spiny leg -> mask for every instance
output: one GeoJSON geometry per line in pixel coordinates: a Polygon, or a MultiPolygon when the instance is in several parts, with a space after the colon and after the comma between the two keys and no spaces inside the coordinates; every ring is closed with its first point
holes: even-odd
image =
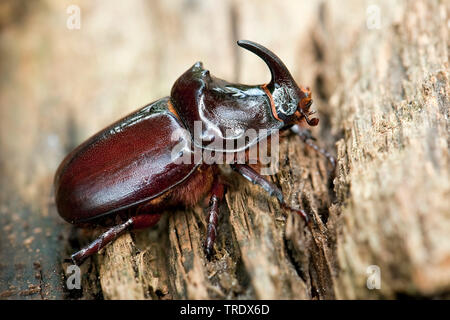
{"type": "Polygon", "coordinates": [[[294,125],[291,129],[292,133],[293,132],[301,138],[303,142],[312,148],[317,152],[325,156],[332,166],[332,170],[334,171],[336,164],[335,158],[327,151],[325,149],[321,148],[311,141],[316,139],[311,135],[311,134],[310,130],[301,128],[297,125],[294,125]]]}
{"type": "Polygon", "coordinates": [[[289,210],[301,215],[307,224],[309,223],[309,217],[306,212],[300,209],[296,209],[288,206],[284,200],[281,190],[274,184],[266,179],[251,167],[245,164],[232,164],[231,167],[245,178],[251,182],[260,186],[269,193],[270,196],[276,196],[280,203],[282,207],[289,210]]]}
{"type": "Polygon", "coordinates": [[[214,244],[217,234],[218,218],[219,208],[219,204],[223,199],[225,189],[224,185],[220,182],[218,178],[215,178],[211,191],[211,196],[209,204],[208,225],[207,230],[207,234],[205,244],[205,252],[208,258],[210,258],[213,252],[213,248],[214,244]]]}
{"type": "Polygon", "coordinates": [[[80,265],[90,256],[96,253],[106,246],[109,243],[116,239],[126,231],[133,229],[140,229],[150,227],[156,224],[159,220],[161,216],[160,214],[143,214],[141,215],[133,216],[123,223],[112,227],[101,235],[91,243],[79,251],[75,253],[71,256],[72,260],[76,265],[80,265]]]}

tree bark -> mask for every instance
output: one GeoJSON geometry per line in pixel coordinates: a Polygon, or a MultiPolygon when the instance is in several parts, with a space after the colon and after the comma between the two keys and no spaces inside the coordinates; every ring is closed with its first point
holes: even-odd
{"type": "Polygon", "coordinates": [[[181,6],[168,1],[138,2],[131,8],[108,2],[108,8],[119,6],[117,12],[86,3],[80,6],[84,17],[80,31],[68,31],[60,17],[67,9],[57,2],[49,1],[33,5],[23,15],[12,1],[5,16],[22,17],[0,24],[2,80],[0,84],[0,170],[1,178],[0,298],[139,299],[366,299],[414,297],[427,298],[450,297],[450,200],[448,40],[448,5],[443,1],[380,1],[369,7],[359,1],[274,2],[257,0],[243,2],[231,1],[202,2],[181,6]],[[267,68],[255,56],[235,48],[237,38],[247,38],[266,45],[281,57],[299,84],[311,87],[320,123],[313,131],[318,144],[337,156],[337,171],[331,175],[326,160],[292,134],[280,140],[280,171],[269,179],[280,186],[289,204],[311,213],[313,223],[309,229],[300,217],[286,211],[263,190],[224,168],[231,184],[220,207],[220,226],[213,259],[207,260],[203,252],[206,224],[206,203],[190,209],[167,212],[153,229],[126,233],[82,266],[82,290],[65,290],[67,256],[97,236],[101,230],[82,230],[69,226],[58,217],[52,196],[52,176],[64,154],[95,132],[140,105],[168,94],[175,79],[199,58],[217,77],[247,83],[268,82],[267,68]],[[119,27],[114,23],[122,14],[127,17],[119,27]],[[97,37],[112,40],[97,45],[97,37]],[[377,286],[378,270],[381,287],[377,286]]]}
{"type": "Polygon", "coordinates": [[[337,142],[338,167],[335,185],[339,206],[339,219],[337,253],[340,270],[336,288],[337,298],[398,298],[406,296],[419,297],[449,297],[450,273],[450,179],[449,144],[448,17],[449,6],[442,2],[415,1],[398,4],[386,18],[388,24],[380,30],[363,33],[349,53],[343,52],[339,65],[337,86],[330,100],[331,108],[337,111],[333,119],[334,123],[340,126],[344,137],[337,142]],[[377,265],[381,273],[381,290],[367,290],[366,286],[368,265],[377,265]]]}

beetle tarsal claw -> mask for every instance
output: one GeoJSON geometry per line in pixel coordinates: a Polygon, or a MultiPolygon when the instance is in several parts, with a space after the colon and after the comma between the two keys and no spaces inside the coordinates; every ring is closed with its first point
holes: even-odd
{"type": "Polygon", "coordinates": [[[214,248],[211,246],[208,245],[204,247],[205,254],[208,260],[211,260],[213,256],[214,252],[214,248]]]}
{"type": "Polygon", "coordinates": [[[304,210],[300,209],[296,209],[289,206],[285,204],[281,205],[286,209],[296,213],[301,216],[304,220],[306,224],[309,224],[310,220],[310,218],[309,216],[304,210]]]}
{"type": "Polygon", "coordinates": [[[81,250],[71,255],[71,259],[74,264],[79,266],[80,265],[83,263],[85,259],[84,255],[86,250],[82,249],[81,250]]]}

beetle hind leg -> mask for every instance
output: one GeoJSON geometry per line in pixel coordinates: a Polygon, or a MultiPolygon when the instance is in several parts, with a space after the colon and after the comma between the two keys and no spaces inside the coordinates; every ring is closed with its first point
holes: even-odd
{"type": "Polygon", "coordinates": [[[161,216],[160,214],[140,214],[142,215],[137,215],[130,218],[124,222],[109,229],[88,245],[79,251],[75,253],[71,256],[72,261],[77,265],[81,265],[88,257],[98,252],[103,248],[109,243],[116,239],[128,230],[135,229],[141,229],[153,226],[158,222],[161,216]]]}

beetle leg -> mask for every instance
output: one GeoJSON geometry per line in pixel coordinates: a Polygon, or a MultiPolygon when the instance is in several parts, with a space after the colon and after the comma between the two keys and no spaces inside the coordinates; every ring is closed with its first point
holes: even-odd
{"type": "Polygon", "coordinates": [[[139,229],[146,228],[152,226],[158,222],[161,216],[160,214],[143,214],[141,215],[133,216],[123,223],[112,227],[101,235],[91,243],[79,251],[75,253],[71,256],[72,260],[76,265],[80,265],[90,256],[98,252],[109,243],[117,238],[121,235],[126,231],[132,229],[139,229]]]}
{"type": "Polygon", "coordinates": [[[209,204],[208,225],[207,230],[207,234],[205,244],[205,252],[208,258],[210,258],[213,252],[213,248],[214,244],[217,234],[218,218],[219,208],[219,204],[223,199],[224,194],[225,190],[224,184],[220,182],[218,178],[215,178],[211,191],[211,196],[209,204]]]}
{"type": "Polygon", "coordinates": [[[286,209],[294,212],[302,216],[306,223],[309,223],[309,217],[306,212],[301,209],[296,209],[291,207],[287,205],[285,201],[281,190],[274,184],[266,179],[251,167],[245,164],[232,164],[231,166],[233,170],[234,170],[240,174],[245,178],[254,184],[258,185],[268,192],[270,196],[276,196],[282,207],[286,209]]]}
{"type": "Polygon", "coordinates": [[[310,140],[316,140],[311,134],[310,130],[301,128],[297,125],[296,125],[291,128],[292,133],[293,132],[301,138],[303,142],[312,148],[317,152],[321,154],[325,157],[326,157],[332,166],[333,172],[337,164],[336,163],[335,158],[327,151],[325,149],[321,148],[318,146],[313,142],[310,140]]]}

